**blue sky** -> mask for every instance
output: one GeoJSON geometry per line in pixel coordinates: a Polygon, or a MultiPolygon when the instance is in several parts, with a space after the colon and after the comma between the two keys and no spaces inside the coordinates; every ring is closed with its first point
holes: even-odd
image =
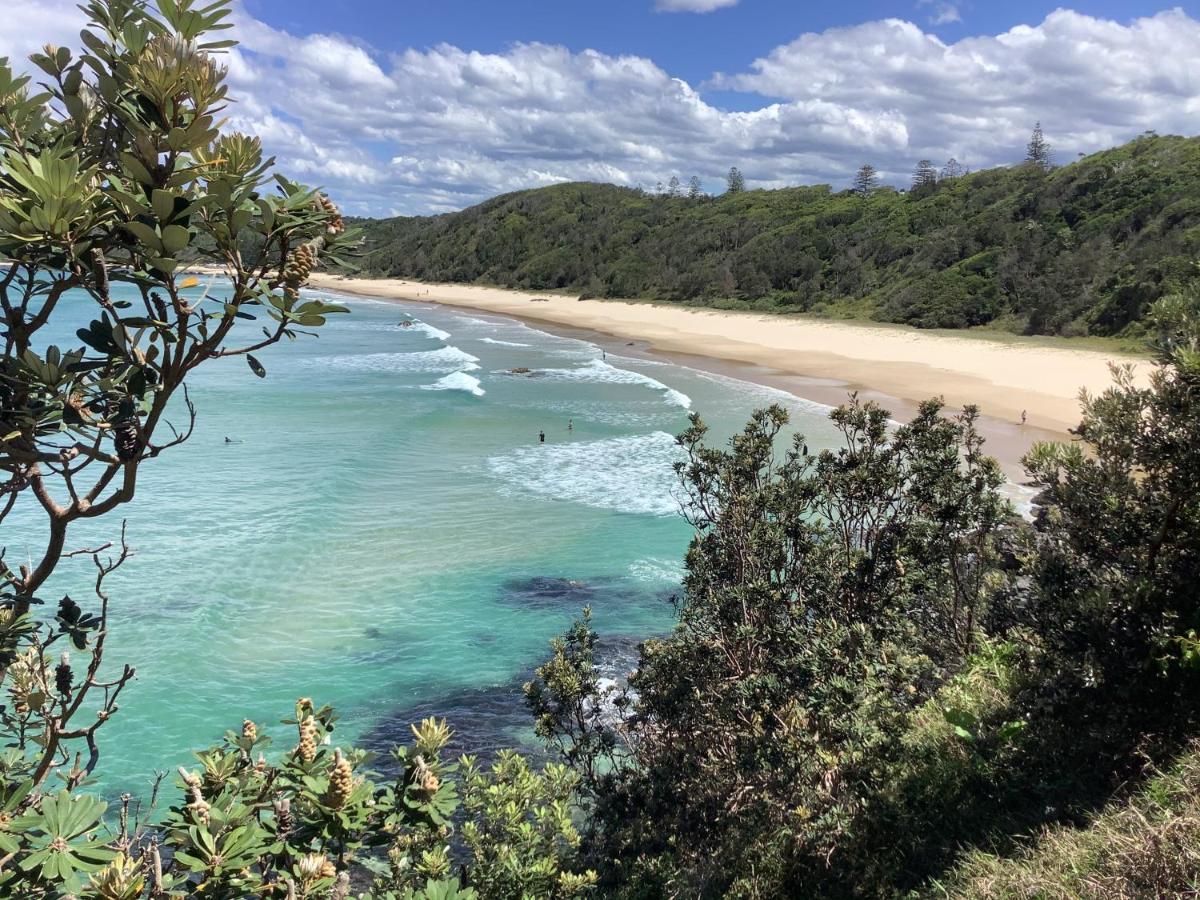
{"type": "MultiPolygon", "coordinates": [[[[786,0],[436,0],[417,3],[377,0],[234,0],[239,47],[228,55],[232,126],[259,135],[287,171],[328,188],[350,213],[383,215],[438,212],[461,208],[500,192],[572,180],[606,181],[644,187],[697,175],[709,190],[719,190],[729,165],[739,165],[752,188],[818,182],[844,188],[860,164],[873,163],[892,184],[903,185],[919,158],[942,164],[951,156],[973,169],[1017,161],[1034,122],[1041,121],[1061,163],[1151,130],[1191,135],[1200,130],[1200,15],[1195,4],[1082,0],[1066,6],[1031,0],[909,0],[820,3],[786,0]]],[[[23,56],[46,41],[73,45],[79,22],[74,0],[5,0],[7,22],[0,30],[0,55],[23,56]]]]}
{"type": "Polygon", "coordinates": [[[1126,21],[1177,5],[1136,0],[1101,0],[1079,3],[980,0],[918,3],[914,0],[821,2],[802,0],[746,0],[702,14],[659,11],[652,0],[437,0],[433,2],[390,2],[386,0],[341,0],[325,3],[297,0],[246,0],[247,10],[266,22],[295,33],[336,32],[358,36],[383,52],[448,44],[494,54],[517,42],[559,43],[573,50],[595,49],[610,54],[631,54],[651,58],[673,75],[699,84],[715,71],[739,71],[780,44],[801,34],[891,17],[909,19],[949,42],[974,34],[996,34],[1022,24],[1034,24],[1059,7],[1066,6],[1094,16],[1126,21]]]}

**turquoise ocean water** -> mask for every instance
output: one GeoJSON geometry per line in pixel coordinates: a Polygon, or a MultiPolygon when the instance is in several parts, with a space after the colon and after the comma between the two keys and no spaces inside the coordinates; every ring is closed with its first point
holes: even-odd
{"type": "MultiPolygon", "coordinates": [[[[756,407],[782,401],[814,448],[833,442],[824,408],[772,389],[660,361],[626,357],[616,347],[550,334],[512,319],[427,305],[342,299],[353,310],[309,337],[262,352],[268,378],[255,378],[243,359],[216,360],[190,382],[200,418],[192,441],[145,465],[137,499],[123,510],[135,555],[111,580],[110,671],[126,660],[138,669],[114,720],[101,729],[100,789],[145,795],[155,770],[189,762],[189,749],[207,746],[249,716],[279,736],[278,750],[295,742],[291,730],[276,724],[302,695],[336,705],[344,717],[335,736],[383,748],[408,737],[408,723],[436,711],[458,729],[460,746],[487,750],[531,739],[519,685],[546,655],[546,643],[590,603],[613,675],[627,668],[638,639],[668,629],[690,529],[678,514],[673,439],[694,409],[712,426],[714,440],[725,440],[756,407]],[[535,370],[531,377],[505,374],[515,366],[535,370]]],[[[40,543],[41,529],[33,509],[17,509],[1,535],[10,562],[25,559],[40,543]]],[[[88,560],[65,560],[43,595],[50,603],[68,591],[86,607],[93,604],[88,560]]],[[[77,347],[74,331],[93,315],[91,302],[81,297],[44,340],[77,347]]],[[[73,531],[72,546],[117,536],[120,518],[73,531]]]]}

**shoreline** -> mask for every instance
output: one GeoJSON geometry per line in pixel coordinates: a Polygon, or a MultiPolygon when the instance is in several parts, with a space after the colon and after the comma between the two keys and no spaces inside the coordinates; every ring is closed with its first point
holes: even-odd
{"type": "Polygon", "coordinates": [[[980,430],[987,440],[987,448],[1014,483],[1025,480],[1020,458],[1038,440],[1072,440],[1068,430],[1079,422],[1078,389],[1099,392],[1110,384],[1109,361],[1134,364],[1143,379],[1149,367],[1145,360],[1094,351],[1013,344],[899,328],[873,328],[868,325],[783,318],[761,314],[665,306],[609,300],[583,301],[552,295],[466,285],[430,284],[398,279],[368,279],[313,273],[309,287],[376,299],[428,303],[514,317],[558,333],[576,333],[614,353],[668,359],[682,365],[780,389],[811,401],[836,406],[852,391],[889,409],[897,420],[909,419],[921,400],[940,395],[951,408],[974,402],[981,410],[980,430]],[[1028,412],[1028,425],[1019,424],[1022,409],[1028,412]]]}

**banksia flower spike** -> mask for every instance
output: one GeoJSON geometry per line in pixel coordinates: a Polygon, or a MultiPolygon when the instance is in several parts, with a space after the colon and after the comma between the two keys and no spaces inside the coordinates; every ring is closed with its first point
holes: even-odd
{"type": "Polygon", "coordinates": [[[345,231],[345,223],[338,207],[324,194],[320,194],[317,198],[317,207],[329,215],[329,221],[327,227],[327,232],[331,235],[336,235],[345,231]]]}
{"type": "Polygon", "coordinates": [[[333,809],[342,809],[348,800],[353,789],[353,772],[350,762],[342,755],[341,750],[337,749],[334,754],[334,759],[328,788],[323,799],[324,804],[333,809]]]}
{"type": "Polygon", "coordinates": [[[298,724],[299,742],[294,752],[296,756],[304,762],[312,762],[316,755],[317,743],[317,726],[313,717],[310,715],[300,720],[298,724]]]}
{"type": "Polygon", "coordinates": [[[252,744],[257,738],[257,729],[256,724],[247,718],[243,723],[242,730],[242,736],[248,743],[252,744]]]}
{"type": "Polygon", "coordinates": [[[294,299],[299,296],[299,289],[307,280],[317,260],[318,241],[324,239],[318,239],[303,244],[293,250],[288,256],[282,272],[283,288],[285,296],[294,299]]]}

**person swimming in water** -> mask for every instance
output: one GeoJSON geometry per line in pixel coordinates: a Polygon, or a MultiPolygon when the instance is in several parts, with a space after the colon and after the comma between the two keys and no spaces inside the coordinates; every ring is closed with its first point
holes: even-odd
{"type": "Polygon", "coordinates": [[[568,423],[568,431],[571,432],[573,431],[573,419],[569,418],[568,423]]]}

